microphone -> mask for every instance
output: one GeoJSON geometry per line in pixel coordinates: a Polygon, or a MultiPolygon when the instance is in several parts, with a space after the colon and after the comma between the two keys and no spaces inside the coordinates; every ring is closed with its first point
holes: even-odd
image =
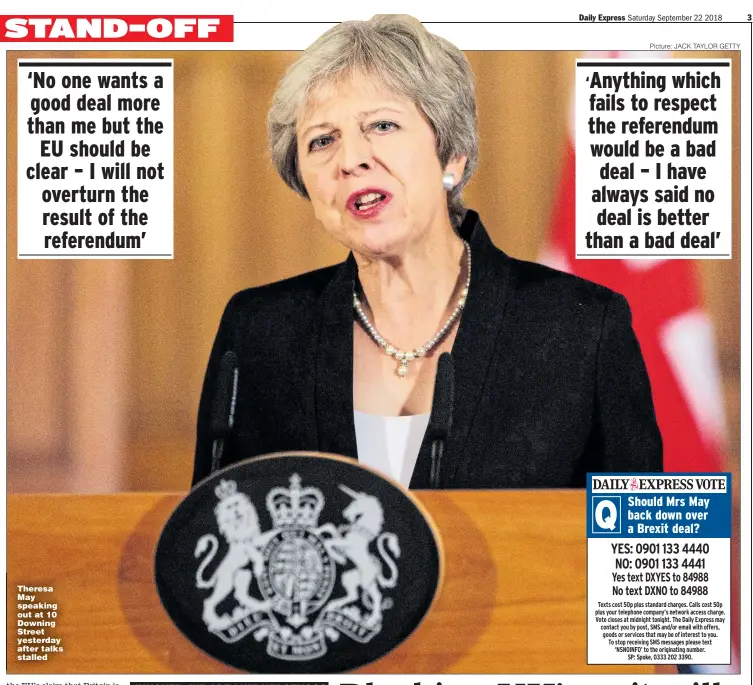
{"type": "Polygon", "coordinates": [[[454,399],[454,361],[452,356],[448,351],[439,356],[433,399],[432,409],[426,433],[431,441],[431,462],[430,487],[435,489],[439,488],[442,458],[446,441],[451,429],[454,399]]]}
{"type": "Polygon", "coordinates": [[[211,408],[210,431],[213,440],[212,451],[212,460],[210,473],[214,473],[220,466],[226,438],[230,435],[233,428],[238,386],[238,359],[236,353],[232,351],[226,351],[221,360],[216,386],[216,390],[211,408]]]}

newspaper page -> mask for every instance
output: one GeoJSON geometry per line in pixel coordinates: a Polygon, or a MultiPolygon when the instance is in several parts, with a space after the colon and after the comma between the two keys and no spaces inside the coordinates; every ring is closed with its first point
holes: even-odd
{"type": "MultiPolygon", "coordinates": [[[[5,458],[6,678],[8,685],[97,685],[181,682],[384,684],[750,683],[750,577],[751,246],[751,9],[739,3],[619,3],[615,6],[443,4],[408,1],[380,6],[238,3],[6,3],[0,18],[0,43],[5,53],[5,127],[5,458]],[[424,387],[410,373],[445,349],[469,344],[468,318],[491,336],[465,356],[483,367],[477,388],[457,377],[447,460],[457,435],[493,442],[490,460],[473,462],[439,493],[420,488],[414,493],[438,534],[442,560],[438,594],[422,623],[404,642],[380,643],[411,599],[398,586],[426,570],[365,534],[362,557],[336,542],[326,558],[319,543],[290,542],[274,577],[269,546],[258,565],[249,541],[235,543],[213,528],[214,553],[197,544],[202,531],[186,528],[187,557],[169,564],[197,593],[195,626],[187,630],[163,605],[155,581],[155,552],[162,529],[192,488],[200,397],[219,323],[232,295],[342,263],[363,245],[337,226],[373,220],[388,205],[405,208],[407,232],[434,224],[434,199],[453,197],[461,185],[463,207],[478,213],[489,240],[517,270],[506,287],[522,299],[551,280],[549,313],[509,300],[482,313],[475,301],[489,296],[483,258],[456,262],[459,286],[427,345],[404,353],[379,337],[395,332],[359,290],[347,358],[332,363],[350,374],[342,426],[351,427],[385,387],[414,388],[389,420],[430,412],[434,371],[424,387]],[[320,79],[280,94],[281,79],[319,37],[345,22],[394,13],[411,15],[443,42],[435,53],[409,35],[364,49],[378,65],[395,45],[412,46],[404,64],[332,77],[319,59],[320,79]],[[610,294],[592,346],[558,364],[569,330],[587,320],[588,299],[571,307],[568,291],[610,294]],[[312,613],[323,562],[337,573],[327,592],[353,592],[337,626],[317,633],[312,613]],[[632,468],[646,442],[631,439],[630,426],[642,416],[659,427],[661,463],[632,468]],[[613,378],[599,365],[609,354],[611,318],[619,304],[633,343],[618,348],[613,378]],[[275,597],[300,597],[298,615],[280,599],[262,623],[240,610],[278,584],[275,597]],[[585,455],[606,433],[609,416],[619,431],[608,449],[628,455],[602,468],[585,455]],[[286,97],[291,134],[281,154],[269,110],[286,97]],[[453,64],[461,50],[472,74],[436,109],[453,64]],[[273,664],[246,674],[225,654],[260,649],[273,664]],[[323,673],[315,658],[343,648],[351,656],[347,672],[323,673]],[[368,181],[339,211],[339,186],[361,175],[368,181]],[[323,116],[306,139],[300,117],[319,108],[323,116]],[[644,382],[651,387],[648,412],[634,401],[644,382]],[[389,362],[392,385],[382,386],[375,369],[389,362]],[[475,97],[475,119],[457,113],[475,97]],[[630,349],[644,371],[629,373],[630,349]],[[557,380],[577,376],[589,390],[557,380]],[[305,650],[316,634],[319,652],[305,650]]],[[[240,389],[275,387],[253,395],[260,427],[236,427],[244,444],[316,449],[298,436],[306,417],[325,410],[301,359],[312,359],[324,333],[310,337],[286,333],[268,354],[240,360],[240,389]],[[276,443],[263,437],[276,423],[279,404],[291,421],[276,443]]],[[[293,289],[272,320],[248,313],[248,348],[298,311],[315,314],[293,289]]]]}

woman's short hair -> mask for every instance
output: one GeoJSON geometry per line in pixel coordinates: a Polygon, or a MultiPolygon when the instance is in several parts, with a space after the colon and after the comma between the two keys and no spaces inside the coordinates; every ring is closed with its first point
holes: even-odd
{"type": "Polygon", "coordinates": [[[468,156],[462,179],[448,195],[448,208],[453,225],[458,226],[465,212],[460,193],[474,171],[478,156],[475,94],[473,74],[463,53],[448,41],[427,31],[417,19],[403,15],[378,15],[367,21],[349,21],[337,25],[318,38],[287,71],[278,86],[268,116],[269,147],[273,163],[287,185],[304,197],[309,197],[299,175],[297,152],[296,122],[314,92],[358,70],[371,75],[389,89],[413,101],[426,117],[435,132],[438,158],[443,166],[456,157],[468,156]]]}

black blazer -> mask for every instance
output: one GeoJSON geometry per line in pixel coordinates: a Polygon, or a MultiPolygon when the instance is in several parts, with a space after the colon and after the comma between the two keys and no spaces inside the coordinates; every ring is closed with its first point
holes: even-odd
{"type": "MultiPolygon", "coordinates": [[[[653,407],[649,382],[625,298],[605,288],[547,267],[510,258],[492,244],[476,213],[468,211],[459,232],[472,246],[472,275],[469,293],[452,351],[455,365],[455,398],[452,430],[445,449],[441,485],[447,488],[488,488],[583,487],[588,471],[662,471],[662,445],[653,407]]],[[[194,484],[210,474],[212,456],[211,411],[222,354],[234,350],[239,358],[239,380],[233,433],[226,442],[221,466],[256,455],[286,450],[314,450],[357,457],[353,410],[353,292],[357,268],[352,254],[344,263],[235,294],[226,307],[210,357],[199,406],[194,484]]],[[[431,445],[424,438],[410,488],[428,487],[431,445]]]]}

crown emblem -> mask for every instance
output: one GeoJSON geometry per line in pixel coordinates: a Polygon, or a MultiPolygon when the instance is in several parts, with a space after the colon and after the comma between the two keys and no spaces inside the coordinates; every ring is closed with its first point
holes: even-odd
{"type": "Polygon", "coordinates": [[[231,481],[222,479],[220,483],[215,489],[215,493],[219,500],[223,500],[228,498],[236,494],[237,490],[237,485],[235,481],[231,481]]]}
{"type": "Polygon", "coordinates": [[[267,508],[272,518],[274,528],[300,526],[307,528],[317,527],[319,517],[324,505],[324,497],[319,489],[312,487],[301,488],[301,479],[299,475],[294,473],[290,478],[290,489],[278,487],[269,490],[266,499],[267,508]]]}

